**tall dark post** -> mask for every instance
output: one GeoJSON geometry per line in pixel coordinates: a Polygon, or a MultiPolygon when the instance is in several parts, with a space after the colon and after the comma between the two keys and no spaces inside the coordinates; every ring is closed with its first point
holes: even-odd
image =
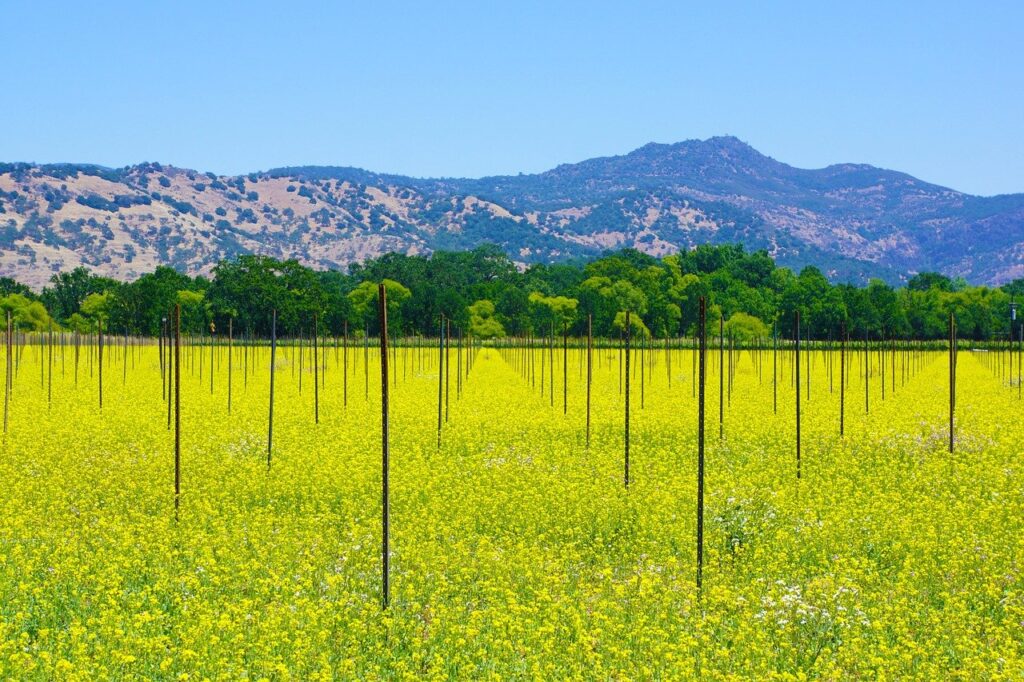
{"type": "Polygon", "coordinates": [[[949,452],[954,453],[954,429],[956,374],[956,333],[954,312],[950,312],[949,319],[949,452]]]}
{"type": "Polygon", "coordinates": [[[48,359],[48,379],[47,383],[48,397],[48,408],[52,402],[52,384],[53,362],[53,335],[52,320],[50,320],[48,328],[48,339],[47,343],[48,359]]]}
{"type": "Polygon", "coordinates": [[[444,346],[445,352],[444,375],[444,420],[446,424],[449,419],[449,393],[450,357],[449,357],[451,334],[450,319],[446,319],[444,334],[445,334],[445,342],[444,346]]]}
{"type": "Polygon", "coordinates": [[[870,368],[869,338],[867,329],[865,327],[864,342],[865,388],[865,414],[869,414],[869,390],[870,368]]]}
{"type": "Polygon", "coordinates": [[[587,411],[586,418],[586,443],[588,448],[590,444],[591,424],[591,394],[592,372],[592,352],[593,348],[592,331],[592,315],[588,314],[587,333],[587,384],[586,407],[587,411]]]}
{"type": "Polygon", "coordinates": [[[270,360],[270,387],[269,404],[268,427],[267,467],[269,471],[271,465],[272,447],[273,425],[274,393],[276,366],[276,308],[272,313],[271,355],[270,360]]]}
{"type": "MultiPolygon", "coordinates": [[[[169,432],[171,430],[172,422],[173,402],[171,394],[174,382],[173,369],[176,361],[175,360],[171,335],[171,327],[172,321],[168,320],[166,324],[167,339],[166,343],[168,356],[167,363],[167,418],[166,427],[169,432]]],[[[76,368],[77,366],[77,346],[76,348],[76,368]]],[[[173,309],[171,313],[173,318],[173,309]]]]}
{"type": "Polygon", "coordinates": [[[629,459],[630,437],[630,357],[631,323],[630,311],[627,310],[625,316],[625,341],[624,350],[625,372],[625,412],[624,435],[624,482],[627,489],[629,484],[629,459]]]}
{"type": "Polygon", "coordinates": [[[228,377],[227,381],[228,393],[227,401],[228,413],[230,416],[232,405],[232,371],[233,363],[232,359],[233,351],[233,318],[229,317],[228,336],[228,377]]]}
{"type": "Polygon", "coordinates": [[[563,414],[567,415],[567,369],[568,365],[567,344],[567,327],[563,326],[563,414]]]}
{"type": "Polygon", "coordinates": [[[443,419],[443,405],[445,357],[444,337],[445,323],[445,319],[443,314],[440,319],[438,348],[439,352],[438,377],[437,440],[437,446],[439,450],[441,446],[443,419]]]}
{"type": "Polygon", "coordinates": [[[386,289],[384,283],[379,283],[378,310],[380,329],[381,378],[382,394],[382,556],[382,608],[387,609],[390,601],[389,578],[389,416],[388,345],[386,289]]]}
{"type": "Polygon", "coordinates": [[[801,367],[800,360],[800,313],[798,309],[795,313],[794,327],[795,349],[796,407],[796,471],[797,479],[801,479],[801,421],[800,376],[801,367]]]}
{"type": "Polygon", "coordinates": [[[778,395],[777,388],[778,384],[777,375],[777,345],[777,332],[776,325],[773,323],[773,414],[777,414],[777,399],[778,395]]]}
{"type": "Polygon", "coordinates": [[[98,379],[99,407],[102,411],[103,403],[103,327],[101,319],[98,323],[98,379]]]}
{"type": "MultiPolygon", "coordinates": [[[[318,321],[318,316],[314,312],[313,321],[314,328],[313,333],[314,389],[315,417],[315,423],[319,424],[319,361],[318,348],[319,344],[318,321]]],[[[383,284],[380,285],[383,289],[383,284]]]]}
{"type": "Polygon", "coordinates": [[[180,492],[181,470],[180,462],[181,444],[180,384],[180,325],[181,321],[180,310],[180,304],[175,304],[174,374],[174,414],[175,434],[174,457],[174,496],[175,520],[177,521],[180,502],[180,492]]]}
{"type": "Polygon", "coordinates": [[[725,366],[724,347],[724,316],[720,311],[719,357],[719,435],[720,441],[724,436],[724,397],[725,377],[724,370],[725,366]]]}
{"type": "Polygon", "coordinates": [[[166,318],[162,318],[158,338],[158,346],[159,364],[161,376],[161,398],[166,399],[167,388],[166,383],[166,378],[164,372],[165,367],[164,346],[164,338],[167,333],[166,326],[166,318]]]}
{"type": "Polygon", "coordinates": [[[343,324],[343,408],[347,409],[347,392],[348,380],[348,321],[346,320],[343,324]]]}
{"type": "Polygon", "coordinates": [[[215,329],[212,321],[210,324],[210,359],[211,357],[210,366],[210,392],[212,396],[214,393],[214,379],[215,371],[214,373],[215,359],[215,329]]]}
{"type": "Polygon", "coordinates": [[[840,435],[844,437],[845,421],[845,359],[846,331],[845,322],[841,327],[840,350],[840,435]]]}
{"type": "Polygon", "coordinates": [[[698,460],[697,483],[697,576],[696,580],[698,593],[702,588],[703,554],[704,476],[705,470],[705,393],[706,371],[706,299],[702,296],[699,300],[698,332],[699,340],[698,415],[698,460]]]}
{"type": "Polygon", "coordinates": [[[5,383],[4,412],[4,435],[8,432],[10,396],[12,387],[12,371],[13,359],[12,336],[12,322],[11,311],[7,310],[6,343],[6,360],[5,383]]]}

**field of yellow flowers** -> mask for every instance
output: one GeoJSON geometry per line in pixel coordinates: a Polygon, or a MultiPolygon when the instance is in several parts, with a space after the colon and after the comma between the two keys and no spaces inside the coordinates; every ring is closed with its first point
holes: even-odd
{"type": "Polygon", "coordinates": [[[0,679],[330,680],[335,679],[932,679],[995,680],[1024,677],[1024,430],[1018,387],[987,355],[964,350],[959,357],[955,453],[948,453],[948,367],[945,352],[932,352],[886,367],[886,396],[881,399],[883,359],[872,353],[866,415],[862,353],[847,356],[846,435],[839,438],[839,354],[814,353],[802,399],[802,478],[795,476],[795,400],[791,354],[736,352],[719,439],[717,350],[708,369],[704,585],[699,597],[695,581],[697,412],[690,350],[658,351],[632,357],[630,487],[623,487],[623,401],[619,350],[594,350],[591,445],[587,448],[584,352],[535,351],[528,367],[520,350],[483,347],[458,359],[451,349],[446,423],[437,448],[438,349],[398,349],[391,364],[391,606],[381,610],[381,487],[379,354],[361,347],[344,352],[329,344],[320,358],[319,425],[314,422],[313,360],[285,346],[278,351],[272,466],[266,467],[269,352],[236,347],[231,358],[232,412],[227,412],[228,350],[216,348],[212,388],[209,348],[183,349],[181,500],[175,521],[173,443],[155,346],[106,349],[102,411],[95,349],[83,346],[76,379],[70,347],[18,349],[6,433],[0,451],[0,679]]]}

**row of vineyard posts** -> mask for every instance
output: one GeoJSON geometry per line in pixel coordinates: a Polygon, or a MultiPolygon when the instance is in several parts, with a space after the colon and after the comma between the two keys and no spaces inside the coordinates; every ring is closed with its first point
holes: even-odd
{"type": "MultiPolygon", "coordinates": [[[[747,350],[757,365],[758,377],[763,377],[770,352],[773,413],[778,414],[779,361],[790,362],[790,380],[795,389],[794,476],[801,479],[801,402],[810,399],[812,365],[801,360],[813,346],[808,329],[802,330],[799,310],[794,315],[791,334],[780,335],[776,326],[771,337],[737,344],[719,319],[717,349],[709,346],[706,299],[700,298],[695,336],[661,340],[669,386],[672,380],[672,349],[692,349],[691,386],[697,405],[696,584],[700,591],[703,581],[703,540],[707,364],[709,356],[718,355],[718,438],[724,439],[726,405],[731,403],[734,375],[740,352],[747,350]]],[[[129,361],[135,365],[137,350],[155,340],[105,334],[101,323],[93,335],[46,332],[31,334],[16,331],[8,311],[5,336],[6,364],[4,407],[4,436],[6,441],[14,382],[27,347],[39,352],[41,386],[46,386],[48,406],[53,400],[54,347],[60,347],[61,373],[72,348],[74,383],[77,388],[84,349],[89,378],[96,380],[98,410],[103,410],[104,354],[120,354],[122,383],[127,383],[129,361]]],[[[625,311],[625,324],[618,339],[596,339],[592,336],[592,320],[588,315],[585,338],[571,341],[586,366],[585,447],[590,449],[592,392],[595,348],[614,349],[618,355],[619,392],[623,397],[623,486],[630,486],[630,432],[633,386],[639,374],[640,409],[644,408],[646,382],[653,374],[652,354],[658,351],[658,342],[644,335],[634,340],[632,311],[625,311]]],[[[887,369],[890,393],[895,392],[898,375],[903,386],[923,366],[925,351],[939,347],[936,343],[862,338],[854,341],[844,328],[839,338],[817,343],[819,350],[839,352],[839,436],[845,436],[848,385],[852,372],[851,353],[859,354],[864,386],[864,413],[870,413],[871,353],[877,353],[882,397],[885,401],[887,369]]],[[[382,515],[381,602],[384,609],[390,604],[389,426],[390,388],[398,382],[397,352],[400,345],[410,351],[415,371],[429,365],[429,342],[422,338],[389,340],[386,287],[379,284],[378,309],[381,398],[382,515]]],[[[166,404],[166,427],[174,433],[174,518],[178,520],[181,504],[181,399],[182,339],[180,306],[175,306],[163,320],[157,340],[162,399],[166,404]]],[[[493,340],[492,345],[534,391],[540,377],[539,393],[555,406],[556,331],[553,326],[545,337],[528,336],[493,340]]],[[[451,319],[440,317],[437,340],[437,448],[441,450],[444,427],[450,419],[451,355],[455,355],[457,400],[482,343],[455,330],[454,351],[451,319]]],[[[247,334],[236,347],[233,321],[229,321],[226,339],[216,339],[212,327],[208,338],[186,339],[190,370],[198,364],[201,381],[205,355],[203,345],[209,346],[210,393],[214,392],[215,349],[227,345],[227,412],[231,415],[235,354],[240,350],[244,386],[256,375],[258,349],[267,347],[267,341],[247,334]]],[[[305,354],[311,353],[314,371],[314,424],[320,423],[320,390],[326,382],[326,357],[331,339],[320,334],[318,317],[313,315],[311,336],[287,340],[294,380],[298,353],[298,388],[301,393],[305,354]]],[[[990,371],[1000,379],[1013,381],[1015,356],[1018,400],[1022,399],[1022,368],[1024,364],[1024,325],[1020,325],[1018,333],[986,355],[990,371]]],[[[356,362],[361,344],[365,400],[369,400],[370,337],[363,332],[360,344],[353,341],[346,322],[342,336],[333,338],[334,351],[341,354],[342,404],[346,409],[349,401],[350,353],[356,362]]],[[[956,383],[959,342],[954,313],[950,313],[945,348],[948,355],[948,452],[955,450],[956,383]]],[[[267,415],[266,468],[272,470],[275,384],[278,357],[277,310],[273,310],[269,346],[269,399],[267,415]]],[[[566,327],[561,330],[562,414],[569,414],[568,373],[570,341],[566,327]]],[[[830,393],[835,389],[833,360],[827,366],[830,393]]],[[[407,375],[410,353],[403,353],[403,376],[407,375]]]]}

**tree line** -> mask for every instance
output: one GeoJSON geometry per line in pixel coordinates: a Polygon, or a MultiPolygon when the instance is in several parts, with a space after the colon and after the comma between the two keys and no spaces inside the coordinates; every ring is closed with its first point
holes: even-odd
{"type": "Polygon", "coordinates": [[[0,278],[0,308],[11,312],[18,329],[42,331],[52,327],[92,333],[101,323],[109,332],[155,336],[174,304],[181,304],[183,330],[191,334],[226,333],[229,318],[237,335],[269,336],[273,310],[277,310],[279,335],[310,334],[315,314],[321,334],[376,334],[376,285],[383,280],[388,286],[390,326],[398,334],[436,336],[442,315],[454,326],[481,339],[513,335],[584,334],[590,315],[595,336],[616,336],[622,333],[628,309],[634,334],[659,338],[694,334],[699,296],[708,297],[709,330],[717,330],[720,319],[728,333],[740,339],[770,336],[776,326],[780,336],[789,336],[794,311],[800,310],[803,329],[810,339],[838,339],[844,328],[852,337],[937,339],[946,337],[949,313],[956,314],[959,336],[977,340],[1008,339],[1011,301],[1024,295],[1024,278],[999,287],[977,286],[937,273],[918,273],[900,288],[873,279],[865,286],[831,283],[819,269],[810,265],[797,272],[778,266],[766,251],[747,252],[741,245],[708,245],[658,258],[627,248],[593,260],[531,265],[521,270],[498,246],[486,245],[467,251],[438,251],[428,256],[391,253],[350,266],[347,273],[334,270],[318,271],[291,260],[280,261],[266,256],[244,255],[217,263],[210,276],[189,276],[163,265],[129,283],[97,275],[82,267],[54,275],[40,294],[10,278],[0,278]]]}

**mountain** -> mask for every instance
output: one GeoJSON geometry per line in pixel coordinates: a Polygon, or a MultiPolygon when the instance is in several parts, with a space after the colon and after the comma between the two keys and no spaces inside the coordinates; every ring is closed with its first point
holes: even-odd
{"type": "Polygon", "coordinates": [[[497,242],[519,263],[546,262],[591,255],[627,246],[658,256],[702,243],[742,242],[750,249],[765,248],[784,266],[818,265],[833,280],[861,281],[877,276],[895,283],[918,271],[936,270],[974,282],[997,284],[1024,275],[1024,193],[982,198],[924,182],[905,174],[860,164],[840,164],[821,169],[798,169],[766,156],[732,136],[667,144],[649,144],[627,154],[562,165],[542,173],[467,179],[420,179],[342,167],[292,167],[230,177],[149,163],[114,170],[93,165],[0,164],[0,273],[41,288],[55,272],[84,264],[99,273],[127,280],[164,263],[192,273],[208,272],[219,259],[249,252],[299,260],[314,267],[333,268],[390,251],[420,253],[497,242]]]}

